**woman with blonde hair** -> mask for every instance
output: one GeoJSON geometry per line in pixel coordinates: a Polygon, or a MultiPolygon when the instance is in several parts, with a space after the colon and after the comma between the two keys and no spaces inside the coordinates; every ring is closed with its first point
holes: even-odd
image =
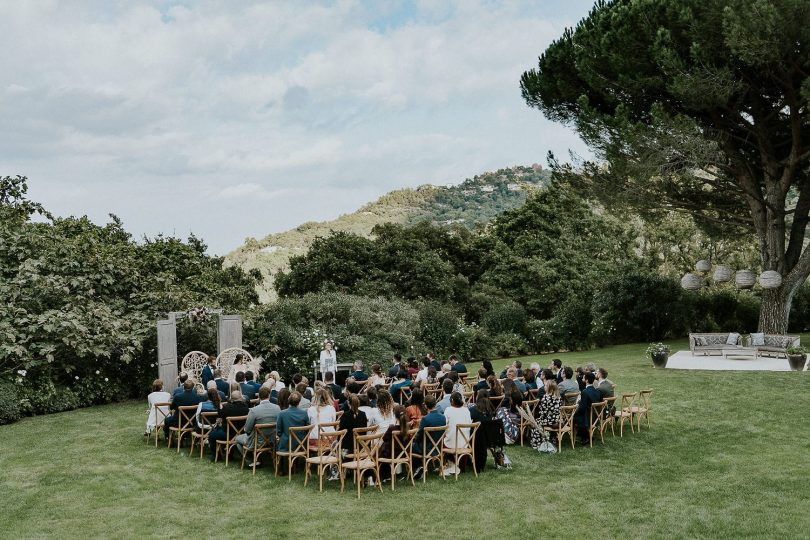
{"type": "MultiPolygon", "coordinates": [[[[307,410],[309,420],[309,424],[313,426],[310,435],[310,445],[317,445],[319,434],[319,426],[323,424],[336,422],[336,411],[332,403],[329,393],[325,388],[321,387],[316,390],[311,405],[307,410]]],[[[322,431],[334,431],[334,427],[330,426],[326,426],[322,431]]]]}
{"type": "Polygon", "coordinates": [[[397,420],[394,411],[394,401],[390,393],[386,390],[381,390],[378,392],[377,403],[377,408],[380,415],[380,420],[377,426],[376,434],[377,433],[385,434],[390,426],[397,423],[397,420]]]}

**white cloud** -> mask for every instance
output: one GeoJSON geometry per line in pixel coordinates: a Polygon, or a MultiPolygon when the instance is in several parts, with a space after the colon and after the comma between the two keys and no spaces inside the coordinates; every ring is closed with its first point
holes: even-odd
{"type": "Polygon", "coordinates": [[[101,220],[109,211],[120,215],[135,234],[195,230],[220,254],[233,248],[248,234],[258,236],[312,219],[327,219],[353,209],[388,190],[427,182],[448,183],[496,167],[542,161],[548,149],[563,157],[571,147],[582,153],[585,148],[569,130],[548,122],[522,102],[517,82],[522,72],[533,66],[545,46],[591,7],[591,1],[486,1],[361,3],[357,1],[224,3],[211,0],[172,6],[157,0],[145,3],[0,2],[0,47],[10,53],[0,56],[0,174],[28,174],[32,195],[58,214],[86,214],[101,220]]]}

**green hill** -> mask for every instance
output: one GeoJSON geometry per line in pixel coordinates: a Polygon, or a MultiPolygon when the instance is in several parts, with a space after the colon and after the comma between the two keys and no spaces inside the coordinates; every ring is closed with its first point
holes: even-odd
{"type": "Polygon", "coordinates": [[[460,224],[472,228],[478,225],[484,225],[506,210],[522,205],[531,190],[547,186],[551,174],[536,164],[530,167],[518,166],[480,174],[457,185],[440,186],[424,185],[414,189],[404,189],[391,192],[368,204],[351,214],[345,214],[332,221],[304,223],[294,229],[269,235],[260,240],[250,238],[241,246],[226,256],[226,265],[237,265],[247,270],[259,269],[265,279],[259,291],[261,302],[272,301],[276,296],[273,286],[274,276],[280,271],[286,270],[291,256],[305,254],[315,237],[328,235],[332,231],[344,231],[368,237],[376,224],[389,223],[411,224],[425,220],[438,224],[460,224]]]}

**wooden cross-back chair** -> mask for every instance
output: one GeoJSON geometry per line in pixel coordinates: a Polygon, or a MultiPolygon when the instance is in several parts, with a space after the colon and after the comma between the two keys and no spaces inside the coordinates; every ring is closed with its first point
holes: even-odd
{"type": "Polygon", "coordinates": [[[439,463],[440,467],[440,474],[443,461],[442,447],[444,435],[446,431],[446,426],[436,426],[436,427],[423,428],[421,453],[412,455],[417,458],[421,458],[423,472],[422,477],[423,483],[425,483],[429,464],[434,461],[439,463]]]}
{"type": "Polygon", "coordinates": [[[460,373],[459,374],[459,382],[462,384],[466,384],[469,374],[468,372],[462,372],[460,373]]]}
{"type": "Polygon", "coordinates": [[[617,417],[620,423],[620,437],[623,437],[623,426],[626,420],[628,419],[632,434],[635,432],[633,421],[634,414],[631,409],[635,406],[636,399],[638,394],[634,392],[635,393],[622,393],[621,398],[620,407],[614,412],[614,422],[617,417]]]}
{"type": "MultiPolygon", "coordinates": [[[[366,435],[373,434],[378,430],[377,426],[367,426],[363,427],[352,428],[353,437],[360,435],[366,435]]],[[[347,452],[344,456],[344,460],[354,460],[354,449],[352,448],[351,452],[347,452]]]]}
{"type": "Polygon", "coordinates": [[[340,469],[341,473],[341,493],[345,482],[346,470],[352,470],[354,481],[357,487],[358,500],[361,497],[363,472],[368,471],[373,471],[376,480],[376,484],[379,488],[381,493],[383,492],[379,469],[379,452],[383,435],[382,433],[366,435],[355,435],[353,439],[353,460],[342,462],[340,469]]]}
{"type": "Polygon", "coordinates": [[[171,403],[169,402],[161,402],[153,404],[153,408],[155,425],[147,433],[147,438],[146,443],[149,444],[152,436],[154,435],[154,442],[156,449],[158,446],[158,440],[159,434],[163,427],[167,416],[169,415],[171,403]]]}
{"type": "Polygon", "coordinates": [[[573,450],[575,447],[575,439],[573,427],[573,419],[578,405],[569,405],[560,407],[559,422],[557,426],[542,426],[545,430],[557,434],[558,452],[561,452],[562,441],[565,434],[568,434],[573,450]]]}
{"type": "Polygon", "coordinates": [[[531,389],[531,388],[527,390],[528,400],[537,400],[538,398],[539,390],[535,388],[531,389]]]}
{"type": "Polygon", "coordinates": [[[226,440],[217,440],[216,443],[215,462],[217,462],[219,458],[220,450],[224,448],[225,458],[225,465],[229,465],[229,458],[231,449],[235,446],[235,439],[239,434],[244,433],[244,425],[247,418],[247,414],[242,416],[234,416],[226,418],[225,426],[226,436],[226,440]]]}
{"type": "Polygon", "coordinates": [[[489,399],[493,407],[493,409],[497,409],[501,404],[505,396],[501,395],[496,395],[498,396],[489,396],[488,400],[489,399]]]}
{"type": "Polygon", "coordinates": [[[308,457],[309,451],[309,434],[313,427],[311,424],[306,426],[296,427],[289,428],[289,448],[286,450],[276,448],[275,455],[275,475],[278,476],[279,465],[281,458],[286,458],[288,465],[288,482],[290,482],[295,460],[300,458],[304,460],[308,457]]]}
{"type": "Polygon", "coordinates": [[[179,453],[182,440],[186,434],[193,433],[194,427],[193,421],[196,413],[197,407],[196,405],[192,405],[188,406],[181,406],[177,408],[178,425],[169,428],[169,438],[166,446],[171,447],[174,435],[176,435],[177,453],[179,453]]]}
{"type": "Polygon", "coordinates": [[[639,391],[637,405],[631,408],[631,412],[637,417],[637,428],[640,432],[641,420],[642,416],[647,419],[648,428],[650,428],[649,409],[650,409],[651,401],[652,389],[647,389],[639,391]]]}
{"type": "Polygon", "coordinates": [[[444,460],[444,455],[451,455],[455,457],[455,480],[457,481],[460,470],[460,465],[461,459],[465,456],[469,457],[476,477],[478,476],[475,461],[475,438],[481,422],[465,423],[456,424],[455,429],[455,446],[447,446],[444,438],[442,444],[442,456],[441,467],[443,470],[444,460]]]}
{"type": "Polygon", "coordinates": [[[600,402],[592,403],[590,409],[590,413],[589,421],[590,419],[589,434],[589,446],[592,447],[594,432],[599,431],[601,442],[604,443],[603,430],[603,424],[605,412],[608,403],[604,400],[600,402]]]}
{"type": "Polygon", "coordinates": [[[194,450],[195,443],[199,440],[199,448],[200,458],[202,459],[204,450],[205,440],[208,436],[216,424],[218,417],[218,412],[209,411],[200,413],[200,419],[199,432],[195,430],[191,434],[191,446],[189,452],[190,457],[194,450]]]}
{"type": "Polygon", "coordinates": [[[241,468],[244,470],[245,460],[249,450],[252,454],[252,473],[255,477],[257,463],[260,456],[265,453],[271,454],[271,458],[275,450],[276,442],[276,423],[262,423],[260,424],[254,424],[254,429],[253,444],[249,447],[245,447],[242,456],[241,468]]]}
{"type": "Polygon", "coordinates": [[[463,393],[464,401],[469,404],[473,405],[475,401],[475,392],[471,391],[466,391],[463,393]]]}
{"type": "Polygon", "coordinates": [[[412,395],[412,387],[401,387],[399,390],[399,405],[405,405],[409,402],[412,395]]]}
{"type": "MultiPolygon", "coordinates": [[[[539,399],[532,400],[527,400],[522,402],[522,406],[531,417],[532,418],[536,418],[536,410],[539,403],[539,399]]],[[[519,441],[521,446],[523,445],[524,435],[524,431],[530,431],[532,428],[528,421],[521,415],[519,426],[519,441]]]]}
{"type": "Polygon", "coordinates": [[[395,471],[397,466],[401,465],[409,470],[409,476],[413,485],[415,486],[413,474],[413,469],[410,456],[414,438],[418,430],[414,429],[409,431],[407,435],[403,437],[399,431],[395,431],[392,435],[391,456],[387,458],[381,457],[379,459],[380,463],[390,464],[390,477],[392,492],[395,488],[396,476],[395,471]]]}
{"type": "Polygon", "coordinates": [[[573,405],[577,403],[580,397],[581,392],[577,391],[578,392],[566,392],[563,398],[563,405],[573,405]]]}
{"type": "Polygon", "coordinates": [[[612,434],[615,438],[615,406],[616,396],[604,398],[606,405],[602,422],[602,432],[606,431],[609,426],[612,434]]]}
{"type": "Polygon", "coordinates": [[[339,471],[342,461],[342,452],[341,454],[342,441],[347,433],[346,429],[335,431],[336,430],[325,431],[325,427],[333,427],[321,423],[318,428],[318,441],[315,451],[316,455],[307,457],[305,461],[305,481],[304,485],[306,486],[311,473],[311,464],[317,467],[319,479],[319,490],[323,492],[323,479],[327,469],[332,466],[337,467],[339,471]]]}
{"type": "Polygon", "coordinates": [[[428,383],[424,382],[422,387],[423,391],[426,396],[430,393],[438,389],[439,385],[439,383],[438,382],[434,383],[428,383]]]}

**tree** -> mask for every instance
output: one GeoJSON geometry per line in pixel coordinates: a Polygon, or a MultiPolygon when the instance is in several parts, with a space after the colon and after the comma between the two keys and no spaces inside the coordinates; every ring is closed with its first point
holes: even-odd
{"type": "Polygon", "coordinates": [[[576,187],[611,204],[630,204],[640,209],[680,211],[693,214],[705,226],[721,233],[735,228],[757,235],[761,269],[778,271],[783,277],[781,288],[764,290],[759,325],[761,331],[785,333],[793,295],[810,274],[810,250],[803,248],[810,210],[810,108],[810,5],[804,0],[600,0],[575,29],[569,29],[540,56],[538,68],[525,72],[521,79],[522,95],[528,104],[541,110],[548,118],[573,125],[606,165],[587,163],[581,176],[567,175],[576,187]]]}

